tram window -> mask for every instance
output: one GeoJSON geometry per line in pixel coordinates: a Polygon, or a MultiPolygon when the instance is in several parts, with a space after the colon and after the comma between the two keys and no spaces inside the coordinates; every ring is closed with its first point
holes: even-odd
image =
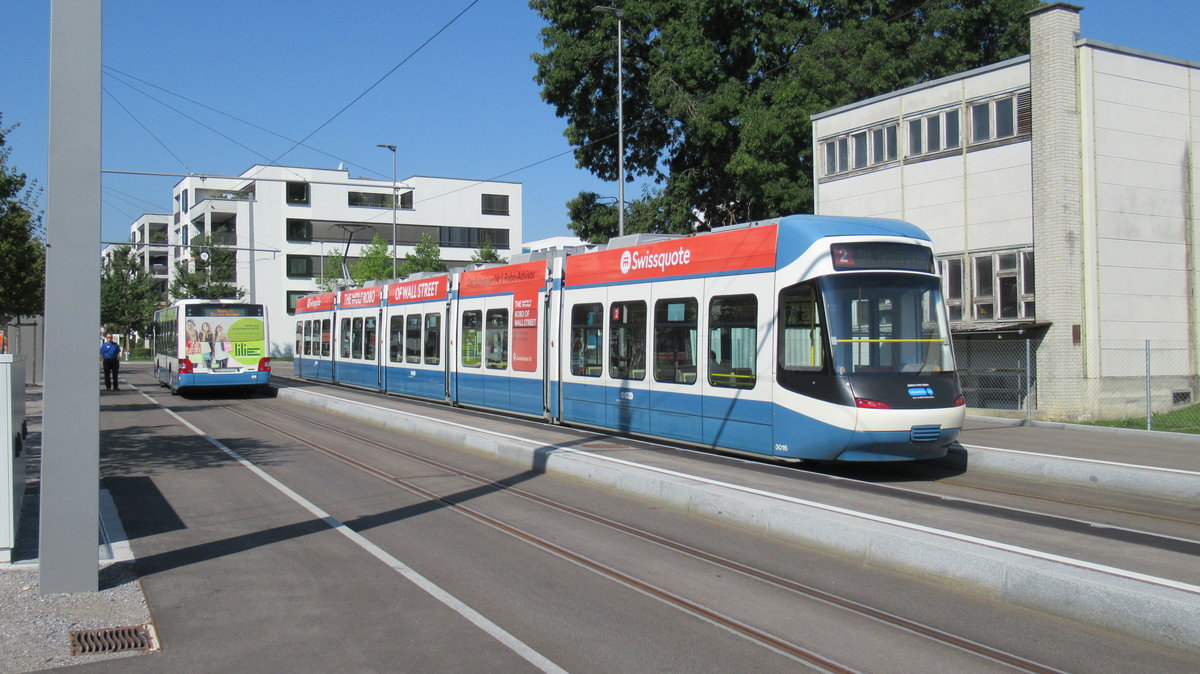
{"type": "Polygon", "coordinates": [[[810,284],[801,284],[784,290],[780,295],[780,323],[779,368],[784,371],[821,371],[824,365],[824,333],[819,312],[816,289],[810,284]]]}
{"type": "Polygon", "coordinates": [[[368,360],[375,360],[375,353],[377,337],[376,336],[376,323],[377,319],[374,317],[368,317],[364,319],[363,345],[364,349],[363,357],[368,360]]]}
{"type": "Polygon", "coordinates": [[[437,313],[427,313],[425,316],[425,330],[424,353],[425,363],[429,365],[436,365],[440,364],[440,321],[441,315],[437,313]]]}
{"type": "Polygon", "coordinates": [[[647,315],[646,304],[643,300],[629,302],[615,302],[610,306],[609,361],[609,373],[612,378],[641,381],[645,379],[645,348],[647,315]]]}
{"type": "Polygon", "coordinates": [[[331,319],[323,319],[321,322],[321,333],[320,337],[321,341],[321,355],[328,358],[331,354],[331,319]]]}
{"type": "Polygon", "coordinates": [[[303,321],[303,342],[302,351],[303,355],[312,355],[312,321],[303,321]]]}
{"type": "Polygon", "coordinates": [[[698,301],[692,298],[658,300],[655,304],[654,342],[655,346],[655,380],[659,382],[694,384],[696,380],[697,363],[695,358],[698,334],[698,301]]]}
{"type": "Polygon", "coordinates": [[[482,320],[482,311],[465,311],[462,316],[462,331],[460,343],[462,366],[478,368],[481,364],[482,320]]]}
{"type": "Polygon", "coordinates": [[[403,362],[402,350],[403,346],[403,328],[404,320],[403,316],[391,316],[389,326],[389,362],[403,362]]]}
{"type": "Polygon", "coordinates": [[[351,352],[350,357],[356,359],[362,359],[362,344],[363,321],[362,317],[356,317],[352,319],[351,338],[351,352]]]}
{"type": "Polygon", "coordinates": [[[571,313],[571,374],[581,376],[600,377],[603,371],[602,356],[602,326],[603,306],[598,303],[573,305],[571,313]]]}
{"type": "Polygon", "coordinates": [[[708,380],[712,386],[744,389],[751,389],[756,385],[757,339],[757,298],[753,294],[713,297],[709,306],[709,344],[710,354],[708,380]]]}
{"type": "Polygon", "coordinates": [[[487,315],[485,341],[487,346],[486,356],[487,360],[486,366],[490,369],[507,369],[508,365],[508,309],[494,309],[487,311],[487,315]]]}
{"type": "Polygon", "coordinates": [[[340,328],[341,347],[340,354],[342,358],[349,358],[351,354],[351,339],[350,318],[342,318],[340,328]]]}
{"type": "Polygon", "coordinates": [[[421,320],[422,318],[420,314],[414,314],[406,316],[405,344],[406,363],[421,363],[421,320]]]}
{"type": "MultiPolygon", "coordinates": [[[[304,343],[304,336],[305,322],[299,320],[296,325],[295,355],[301,355],[304,343]]],[[[161,351],[161,339],[156,340],[156,350],[161,351]]]]}

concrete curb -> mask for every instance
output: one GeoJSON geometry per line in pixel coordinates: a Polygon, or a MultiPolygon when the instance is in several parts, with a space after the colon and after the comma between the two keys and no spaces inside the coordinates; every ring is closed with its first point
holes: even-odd
{"type": "Polygon", "coordinates": [[[281,388],[278,397],[399,432],[455,445],[530,470],[569,476],[705,517],[804,545],[817,547],[870,565],[922,577],[957,583],[968,589],[1004,601],[1072,619],[1173,648],[1200,654],[1200,587],[1049,554],[665,470],[564,447],[542,445],[526,439],[298,389],[281,388]]]}
{"type": "Polygon", "coordinates": [[[1028,478],[1032,477],[1056,484],[1097,488],[1133,496],[1195,503],[1200,501],[1200,473],[1182,470],[1053,455],[971,445],[965,445],[968,471],[1028,478]]]}

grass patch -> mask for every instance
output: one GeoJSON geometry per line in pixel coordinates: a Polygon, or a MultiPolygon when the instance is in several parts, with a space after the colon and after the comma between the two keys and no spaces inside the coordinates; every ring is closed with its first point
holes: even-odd
{"type": "MultiPolygon", "coordinates": [[[[1158,431],[1178,432],[1196,434],[1200,434],[1200,403],[1188,407],[1161,414],[1154,414],[1152,418],[1152,429],[1158,431]]],[[[1083,422],[1090,425],[1121,428],[1146,429],[1146,417],[1132,417],[1121,419],[1083,422]]]]}

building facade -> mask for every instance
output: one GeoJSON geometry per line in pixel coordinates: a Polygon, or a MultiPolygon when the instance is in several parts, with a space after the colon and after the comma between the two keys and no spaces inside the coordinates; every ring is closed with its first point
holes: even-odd
{"type": "MultiPolygon", "coordinates": [[[[1116,415],[1145,398],[1129,386],[1149,366],[1155,373],[1154,405],[1163,410],[1196,402],[1200,356],[1200,257],[1198,253],[1197,153],[1200,149],[1200,64],[1080,39],[1080,7],[1059,3],[1031,12],[1031,54],[814,115],[817,213],[893,217],[911,221],[929,232],[937,249],[952,326],[960,346],[1012,337],[1033,339],[1038,413],[1055,418],[1086,418],[1116,415]],[[1150,367],[1147,343],[1166,354],[1150,367]]],[[[998,370],[1008,365],[996,349],[958,349],[998,370]]]]}
{"type": "Polygon", "coordinates": [[[520,183],[413,176],[399,182],[352,177],[344,170],[255,165],[237,177],[188,176],[173,188],[173,212],[168,225],[169,273],[173,276],[176,263],[192,260],[192,247],[204,242],[232,250],[236,260],[236,277],[230,280],[247,292],[243,299],[268,306],[273,356],[291,356],[294,323],[292,317],[296,298],[315,292],[326,261],[332,253],[339,253],[354,262],[377,233],[394,249],[398,266],[426,233],[439,245],[443,261],[449,266],[466,265],[484,241],[490,241],[500,255],[507,256],[512,246],[519,246],[522,235],[522,192],[520,183]]]}

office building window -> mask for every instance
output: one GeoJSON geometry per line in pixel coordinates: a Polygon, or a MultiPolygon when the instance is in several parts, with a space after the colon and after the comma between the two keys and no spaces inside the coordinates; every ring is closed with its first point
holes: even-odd
{"type": "Polygon", "coordinates": [[[1006,139],[1029,133],[1029,110],[1030,96],[1027,91],[1019,94],[1011,94],[992,100],[977,102],[970,105],[971,143],[976,144],[1006,139]]]}
{"type": "Polygon", "coordinates": [[[823,141],[824,175],[830,176],[870,167],[894,161],[898,158],[897,140],[899,124],[895,122],[890,122],[823,141]]]}
{"type": "Polygon", "coordinates": [[[910,157],[936,153],[960,147],[959,128],[959,110],[955,108],[908,120],[908,146],[905,154],[910,157]]]}
{"type": "MultiPolygon", "coordinates": [[[[1034,319],[1035,313],[1033,251],[999,251],[972,256],[973,280],[972,299],[975,320],[1005,320],[1034,319]]],[[[947,287],[947,300],[949,304],[951,291],[947,287]]]]}
{"type": "Polygon", "coordinates": [[[481,213],[489,215],[509,215],[509,195],[503,195],[483,194],[482,197],[482,206],[481,213]]]}
{"type": "Polygon", "coordinates": [[[390,193],[348,191],[348,206],[358,207],[392,208],[393,200],[393,195],[390,193]]]}
{"type": "Polygon", "coordinates": [[[286,183],[286,203],[290,205],[310,205],[309,185],[307,182],[294,181],[286,183]]]}
{"type": "Polygon", "coordinates": [[[312,278],[314,275],[314,266],[312,256],[302,255],[288,255],[286,258],[287,276],[295,278],[312,278]]]}
{"type": "Polygon", "coordinates": [[[298,241],[307,242],[312,241],[313,235],[312,226],[312,222],[308,220],[292,219],[286,219],[286,236],[289,241],[298,241]]]}

